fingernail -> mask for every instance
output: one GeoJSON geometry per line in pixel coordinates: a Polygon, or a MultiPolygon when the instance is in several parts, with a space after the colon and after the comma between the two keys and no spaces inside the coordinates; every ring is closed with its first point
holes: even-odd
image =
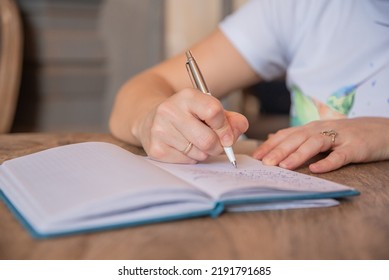
{"type": "Polygon", "coordinates": [[[286,169],[290,169],[288,167],[290,166],[290,162],[286,160],[279,163],[280,168],[281,167],[286,169]]]}
{"type": "Polygon", "coordinates": [[[253,153],[253,157],[259,160],[261,160],[263,156],[263,153],[260,151],[256,151],[253,153]]]}
{"type": "Polygon", "coordinates": [[[262,162],[266,165],[272,165],[272,166],[276,165],[276,160],[272,157],[266,157],[264,158],[263,158],[262,162]]]}
{"type": "Polygon", "coordinates": [[[232,146],[233,142],[233,139],[231,135],[229,134],[225,134],[222,138],[222,145],[226,147],[226,146],[230,147],[228,146],[232,146]]]}

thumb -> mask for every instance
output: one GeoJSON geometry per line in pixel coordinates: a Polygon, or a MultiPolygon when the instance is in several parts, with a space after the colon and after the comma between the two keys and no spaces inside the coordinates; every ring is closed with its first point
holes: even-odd
{"type": "Polygon", "coordinates": [[[234,136],[234,141],[236,141],[242,134],[246,132],[249,126],[249,122],[245,116],[239,113],[230,111],[225,111],[226,116],[229,123],[232,129],[234,136]]]}

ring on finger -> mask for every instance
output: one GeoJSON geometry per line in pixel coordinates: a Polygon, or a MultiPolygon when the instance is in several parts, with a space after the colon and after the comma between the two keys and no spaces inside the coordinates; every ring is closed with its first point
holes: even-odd
{"type": "Polygon", "coordinates": [[[320,132],[321,135],[327,136],[331,137],[331,141],[333,145],[335,142],[336,137],[338,134],[335,130],[329,129],[331,130],[325,130],[320,132]]]}
{"type": "Polygon", "coordinates": [[[185,154],[185,155],[189,153],[193,146],[193,143],[191,142],[189,142],[185,149],[181,152],[184,154],[185,154]]]}

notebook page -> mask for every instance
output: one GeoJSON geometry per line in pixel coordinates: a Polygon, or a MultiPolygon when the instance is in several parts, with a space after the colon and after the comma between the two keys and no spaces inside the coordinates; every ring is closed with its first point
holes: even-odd
{"type": "Polygon", "coordinates": [[[213,157],[206,161],[193,165],[183,165],[154,162],[152,163],[170,172],[195,186],[208,194],[215,199],[228,196],[228,194],[235,195],[246,192],[247,194],[254,189],[263,189],[276,190],[295,192],[329,192],[352,189],[345,186],[326,180],[273,166],[264,166],[261,162],[246,155],[237,155],[238,168],[233,168],[224,155],[213,157]]]}
{"type": "Polygon", "coordinates": [[[307,199],[305,200],[294,200],[280,201],[266,202],[245,204],[231,205],[226,207],[226,212],[247,212],[256,211],[277,210],[291,209],[310,208],[316,208],[329,207],[336,206],[340,204],[338,200],[332,199],[307,199]]]}
{"type": "Polygon", "coordinates": [[[141,157],[134,155],[119,147],[111,144],[99,142],[84,143],[64,146],[7,161],[1,166],[3,172],[7,173],[8,178],[11,178],[12,185],[0,186],[4,192],[12,201],[18,209],[22,209],[26,216],[38,217],[28,213],[37,210],[28,206],[32,204],[39,209],[40,217],[47,220],[57,219],[59,216],[82,211],[92,211],[100,205],[114,208],[116,204],[109,206],[110,201],[118,201],[120,197],[126,197],[136,196],[137,204],[153,200],[152,195],[164,189],[170,191],[172,200],[175,192],[180,193],[187,192],[189,197],[197,191],[181,180],[150,164],[141,157]],[[18,192],[24,192],[23,198],[19,199],[18,192]],[[22,201],[27,198],[29,199],[28,204],[22,201]]]}

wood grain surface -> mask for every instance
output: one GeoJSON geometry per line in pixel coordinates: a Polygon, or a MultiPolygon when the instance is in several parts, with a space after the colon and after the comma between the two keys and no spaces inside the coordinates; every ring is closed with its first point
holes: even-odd
{"type": "MultiPolygon", "coordinates": [[[[51,239],[33,239],[6,207],[4,203],[0,202],[0,259],[389,259],[389,161],[350,165],[338,170],[317,176],[352,186],[361,192],[360,196],[342,200],[339,206],[327,208],[267,211],[244,213],[226,213],[215,219],[206,217],[84,234],[51,239]]],[[[57,146],[86,141],[103,141],[117,144],[135,153],[144,154],[142,150],[119,141],[106,134],[68,133],[70,134],[12,134],[0,135],[0,162],[12,158],[57,146]]],[[[242,145],[246,152],[255,147],[251,141],[248,146],[242,145]]],[[[307,167],[302,167],[296,171],[309,174],[307,167]]]]}

